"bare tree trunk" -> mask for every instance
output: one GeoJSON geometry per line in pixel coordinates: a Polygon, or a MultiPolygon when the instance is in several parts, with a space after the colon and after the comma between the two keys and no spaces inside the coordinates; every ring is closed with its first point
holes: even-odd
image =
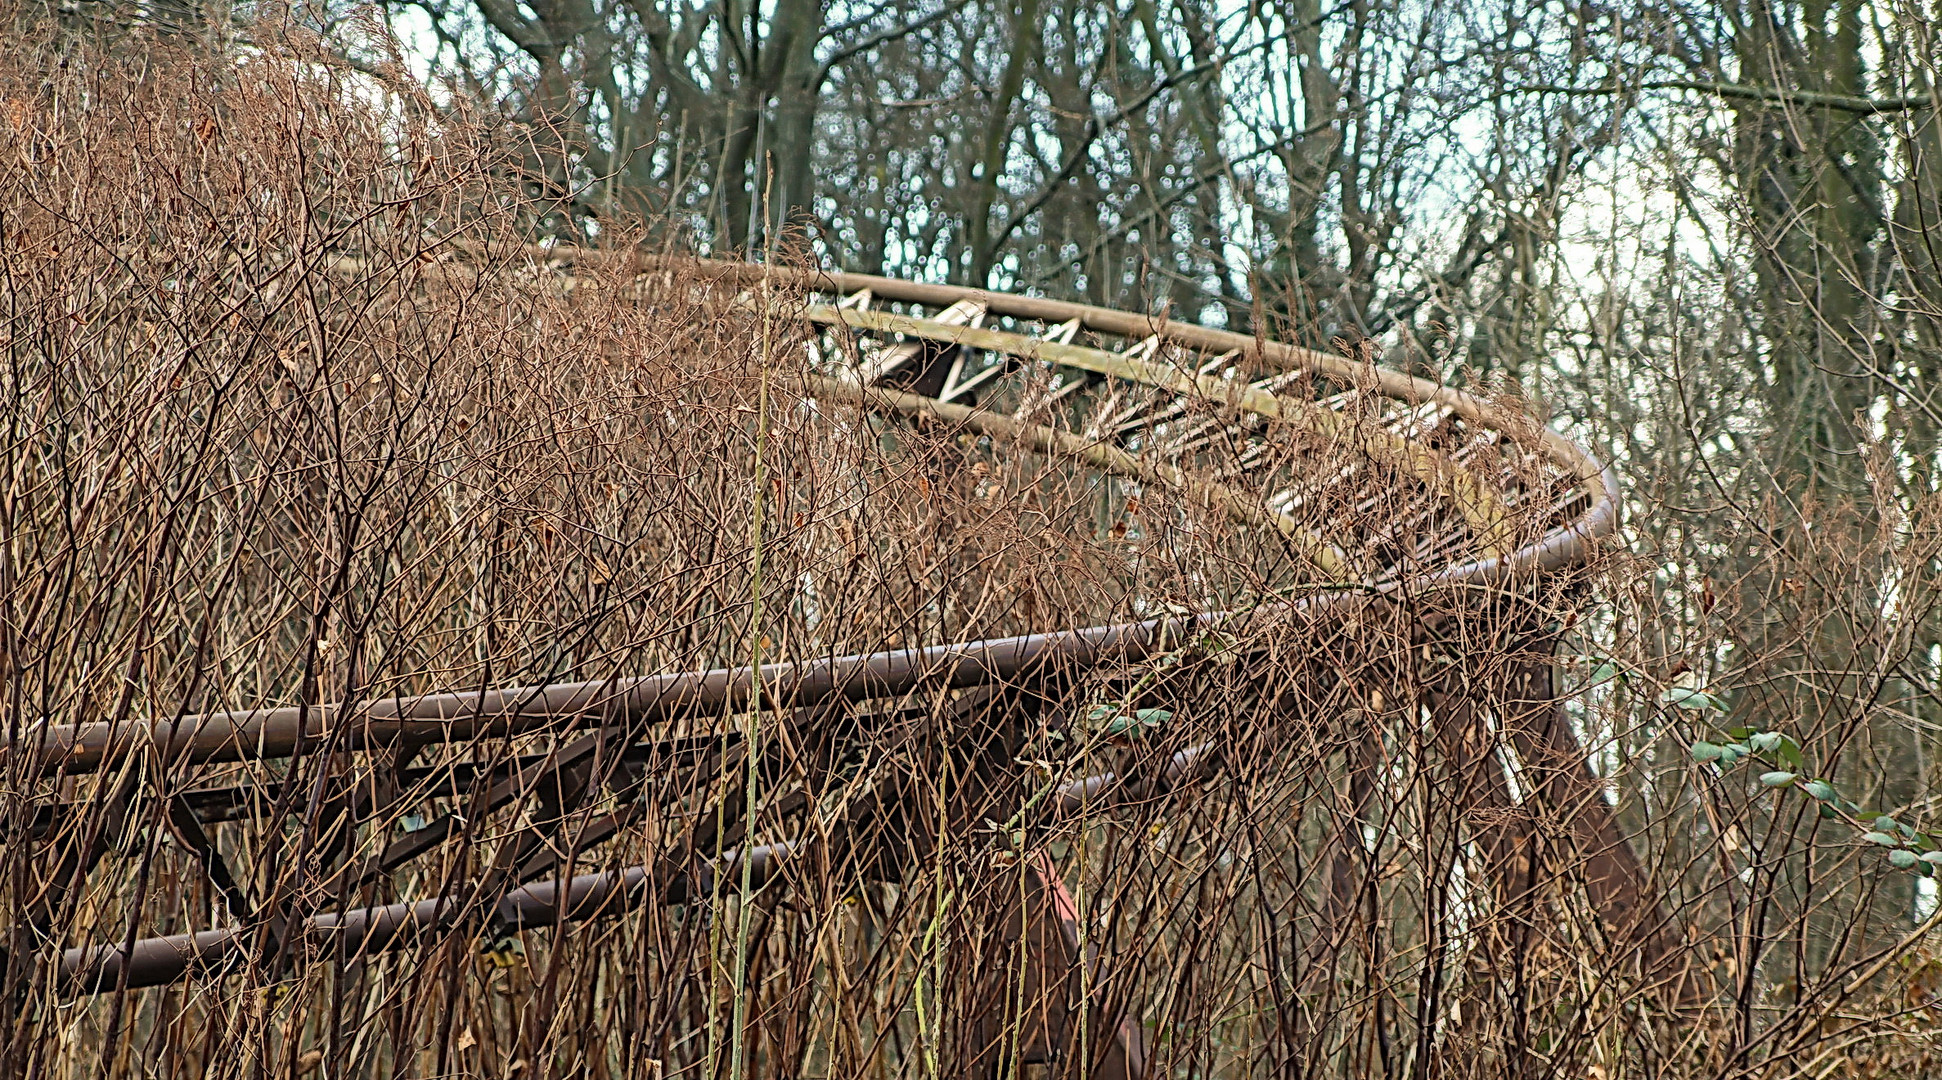
{"type": "Polygon", "coordinates": [[[1023,88],[1026,69],[1039,49],[1039,0],[1013,0],[1009,53],[997,88],[991,100],[979,155],[974,163],[978,174],[971,178],[974,194],[966,216],[967,242],[970,263],[966,271],[966,281],[976,286],[987,286],[997,253],[990,234],[992,213],[1011,142],[1015,111],[1023,88]]]}

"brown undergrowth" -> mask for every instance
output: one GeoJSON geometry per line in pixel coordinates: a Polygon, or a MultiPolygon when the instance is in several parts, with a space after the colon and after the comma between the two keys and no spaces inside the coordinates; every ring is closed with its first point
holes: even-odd
{"type": "MultiPolygon", "coordinates": [[[[1921,1075],[1933,1019],[1923,871],[1884,863],[1876,812],[1921,830],[1921,792],[1803,790],[1893,741],[1881,693],[1802,699],[1804,658],[1845,650],[1842,678],[1894,679],[1896,634],[1932,603],[1926,518],[1820,535],[1813,551],[1776,551],[1770,581],[1654,590],[1655,561],[1605,558],[1487,588],[1340,589],[1278,537],[1166,485],[1117,478],[950,423],[907,419],[808,392],[817,339],[796,317],[808,298],[620,255],[559,268],[530,246],[545,211],[488,124],[275,43],[230,62],[7,50],[0,75],[7,473],[0,508],[0,710],[4,710],[5,1067],[18,1075],[910,1076],[1004,1074],[1603,1077],[1921,1075]],[[1146,621],[1140,648],[993,679],[802,702],[754,686],[657,710],[589,709],[470,738],[364,727],[376,706],[420,696],[783,663],[1146,621]],[[297,708],[295,752],[183,750],[153,732],[255,707],[297,708]],[[99,959],[138,940],[213,928],[231,935],[181,980],[144,989],[99,959]],[[509,920],[501,896],[600,872],[620,876],[607,909],[509,920]],[[328,932],[347,913],[436,896],[450,902],[383,950],[328,932]],[[1771,604],[1772,635],[1727,656],[1704,632],[1723,604],[1771,604]],[[1861,613],[1843,598],[1840,574],[1901,574],[1902,610],[1861,613]],[[49,731],[93,725],[134,748],[96,760],[45,753],[49,731]],[[1745,745],[1751,764],[1691,750],[1745,745]]],[[[1350,552],[1394,547],[1456,519],[1420,510],[1434,490],[1371,455],[1375,407],[1326,439],[1293,415],[1250,456],[1214,443],[1201,465],[1262,501],[1269,474],[1351,477],[1290,511],[1350,552]]],[[[1509,500],[1513,535],[1536,536],[1554,504],[1509,500]]],[[[1499,467],[1468,466],[1494,482],[1523,468],[1511,439],[1499,467]]],[[[611,222],[596,248],[642,251],[611,222]]]]}

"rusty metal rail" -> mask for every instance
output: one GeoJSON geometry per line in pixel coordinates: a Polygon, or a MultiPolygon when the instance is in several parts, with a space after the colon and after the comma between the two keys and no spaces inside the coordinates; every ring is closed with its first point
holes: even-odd
{"type": "MultiPolygon", "coordinates": [[[[1314,565],[1357,575],[1295,592],[1262,607],[795,662],[331,704],[242,709],[104,723],[31,725],[0,746],[18,774],[58,777],[101,771],[136,757],[167,767],[387,749],[402,763],[425,745],[579,729],[593,734],[575,758],[538,769],[540,781],[497,777],[503,805],[530,798],[546,783],[563,792],[593,751],[643,761],[638,735],[668,719],[741,711],[757,704],[797,712],[846,703],[907,700],[913,692],[1025,685],[1063,673],[1147,659],[1206,629],[1245,633],[1252,621],[1316,616],[1337,606],[1433,591],[1475,592],[1479,603],[1525,592],[1539,576],[1583,562],[1617,524],[1619,501],[1613,474],[1588,451],[1511,409],[1415,377],[1280,343],[1154,316],[948,286],[716,262],[639,262],[641,274],[675,272],[741,291],[744,301],[791,318],[822,356],[863,355],[863,364],[824,363],[806,390],[888,414],[929,417],[1014,439],[1082,467],[1186,489],[1245,523],[1280,529],[1314,565]],[[1269,500],[1250,500],[1212,480],[1195,453],[1204,429],[1182,419],[1185,399],[1232,411],[1239,429],[1266,420],[1307,426],[1360,447],[1365,456],[1450,509],[1450,534],[1423,549],[1450,555],[1439,564],[1362,566],[1356,553],[1335,551],[1269,500]],[[1541,536],[1510,545],[1503,477],[1475,473],[1462,458],[1417,441],[1410,418],[1427,409],[1543,461],[1555,488],[1518,494],[1552,508],[1541,536]],[[1063,394],[1124,382],[1147,394],[1131,410],[1100,416],[1086,433],[1041,422],[1030,404],[1006,399],[1002,387],[1031,366],[1051,375],[1063,394]],[[1301,396],[1296,377],[1387,400],[1402,412],[1383,425],[1352,421],[1327,400],[1301,396]],[[1080,331],[1126,341],[1121,349],[1071,344],[1080,331]],[[1136,454],[1125,441],[1136,428],[1144,441],[1136,454]]],[[[433,898],[308,915],[279,930],[264,923],[64,949],[56,980],[67,994],[83,994],[160,985],[198,974],[216,976],[265,951],[288,962],[353,959],[454,933],[552,926],[616,914],[640,903],[681,903],[739,875],[739,847],[709,859],[572,875],[570,865],[549,865],[544,875],[493,879],[433,898]]],[[[1054,817],[1195,778],[1218,760],[1221,748],[1204,743],[1174,756],[1157,774],[1126,785],[1109,772],[1073,781],[1053,792],[1044,811],[1054,817]]],[[[1046,964],[1078,964],[1068,895],[1047,866],[1033,872],[1043,912],[1021,912],[1019,930],[1046,964]]],[[[755,884],[786,874],[804,841],[745,844],[755,884]]],[[[534,267],[566,277],[601,253],[553,248],[531,252],[534,267]]],[[[1139,1076],[1142,1058],[1131,1027],[1107,1016],[1119,1039],[1119,1076],[1139,1076]]],[[[234,813],[242,797],[219,790],[183,813],[234,813]]],[[[581,775],[575,797],[613,781],[581,775]]]]}
{"type": "MultiPolygon", "coordinates": [[[[774,702],[799,706],[837,698],[856,700],[899,695],[921,686],[963,687],[1016,678],[1039,666],[1138,660],[1167,638],[1166,620],[1150,621],[773,665],[725,668],[585,682],[426,695],[349,704],[322,704],[71,725],[37,724],[4,746],[8,755],[31,754],[41,774],[87,772],[137,750],[173,764],[275,758],[327,741],[335,750],[508,735],[564,724],[585,726],[674,716],[686,710],[745,707],[757,682],[774,702]]],[[[1551,430],[1460,390],[1274,341],[1085,305],[853,274],[827,274],[718,262],[682,263],[684,271],[748,286],[764,284],[939,306],[972,304],[994,313],[1062,323],[1201,350],[1256,356],[1277,372],[1306,372],[1354,383],[1373,383],[1382,395],[1413,406],[1438,406],[1513,440],[1525,440],[1577,488],[1574,513],[1531,544],[1404,577],[1378,578],[1350,590],[1321,590],[1247,613],[1208,612],[1191,617],[1203,629],[1374,594],[1466,586],[1493,588],[1582,561],[1593,543],[1616,528],[1619,505],[1616,477],[1592,453],[1551,430]]],[[[870,404],[912,410],[938,405],[937,398],[859,382],[828,382],[870,404]]],[[[905,319],[895,325],[899,337],[958,349],[968,328],[944,321],[905,319]]],[[[1242,380],[1199,375],[1173,390],[1241,401],[1266,393],[1242,380]]],[[[1035,337],[992,332],[978,339],[983,348],[1037,360],[1051,343],[1035,337]]],[[[565,268],[594,254],[554,248],[545,258],[565,268]]],[[[813,324],[839,309],[811,307],[795,311],[813,324]]]]}

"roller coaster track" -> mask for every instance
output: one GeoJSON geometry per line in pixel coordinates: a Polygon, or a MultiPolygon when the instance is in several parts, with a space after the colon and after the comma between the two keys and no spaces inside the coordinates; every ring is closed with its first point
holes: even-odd
{"type": "MultiPolygon", "coordinates": [[[[953,286],[721,262],[643,263],[638,272],[700,278],[798,326],[810,356],[802,392],[880,414],[972,433],[1141,485],[1165,487],[1244,527],[1277,534],[1318,583],[1276,603],[1311,615],[1344,604],[1438,589],[1517,594],[1545,575],[1580,566],[1615,527],[1620,503],[1611,473],[1590,453],[1511,406],[1358,360],[1153,315],[953,286]],[[1373,470],[1408,497],[1379,536],[1347,542],[1309,509],[1346,500],[1373,470]],[[1267,443],[1291,428],[1354,450],[1355,465],[1320,474],[1267,470],[1267,443]]],[[[1273,612],[1258,607],[789,663],[418,696],[313,707],[251,708],[143,722],[45,725],[22,732],[4,751],[45,778],[104,771],[136,756],[180,765],[285,758],[328,746],[335,753],[392,750],[452,742],[563,731],[560,748],[492,775],[446,780],[488,786],[488,807],[583,798],[594,759],[673,767],[703,759],[716,747],[634,737],[658,722],[710,710],[720,716],[762,698],[799,716],[874,703],[892,711],[920,690],[992,695],[1048,672],[1141,662],[1193,631],[1230,629],[1273,612]]],[[[715,858],[567,877],[531,845],[467,892],[299,917],[274,931],[238,927],[65,949],[58,979],[73,994],[165,984],[195,973],[214,975],[273,935],[292,956],[349,959],[467,926],[514,930],[610,915],[642,903],[678,903],[748,877],[758,884],[778,873],[806,840],[718,849],[715,858]]],[[[1032,886],[1014,921],[1046,973],[1082,964],[1073,899],[1049,861],[1028,866],[1032,886]]],[[[1165,769],[1125,785],[1104,774],[1068,783],[1049,800],[1051,814],[1187,780],[1218,758],[1220,747],[1200,744],[1174,755],[1165,769]]],[[[203,825],[261,811],[261,802],[248,788],[216,788],[177,795],[169,813],[194,840],[203,825]]],[[[384,876],[461,833],[450,820],[404,835],[358,872],[384,876]]],[[[1107,1073],[1143,1075],[1138,1035],[1126,1017],[1103,1016],[1118,1033],[1107,1073]]],[[[571,281],[577,266],[601,255],[558,248],[533,253],[532,271],[571,281]]],[[[1636,863],[1608,868],[1606,896],[1615,907],[1639,904],[1636,863]]],[[[584,843],[588,848],[626,826],[619,819],[584,843]]],[[[42,808],[43,830],[64,812],[58,802],[42,808]]],[[[1614,827],[1605,820],[1587,827],[1609,838],[1614,827]]],[[[1567,730],[1551,736],[1576,753],[1567,730]]],[[[350,809],[370,814],[373,796],[350,809]]]]}

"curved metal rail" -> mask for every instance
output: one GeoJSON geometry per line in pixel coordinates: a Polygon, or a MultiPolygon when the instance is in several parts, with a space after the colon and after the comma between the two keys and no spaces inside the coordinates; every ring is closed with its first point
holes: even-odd
{"type": "MultiPolygon", "coordinates": [[[[1246,526],[1274,530],[1321,583],[1248,612],[1209,611],[1162,619],[764,666],[740,667],[305,707],[251,708],[129,722],[39,725],[2,747],[43,777],[96,771],[138,753],[172,765],[281,758],[325,745],[338,752],[575,729],[612,732],[690,713],[747,707],[756,684],[779,708],[896,698],[919,688],[965,688],[1027,680],[1037,672],[1137,661],[1170,647],[1192,629],[1244,629],[1247,621],[1424,589],[1520,590],[1538,575],[1579,563],[1616,524],[1619,502],[1613,476],[1590,452],[1512,408],[1398,372],[1244,334],[1085,305],[877,277],[702,261],[642,261],[635,269],[737,290],[745,302],[800,324],[811,357],[803,391],[889,415],[931,418],[1137,482],[1168,486],[1246,526]],[[1354,474],[1251,476],[1275,432],[1293,429],[1357,449],[1363,469],[1382,470],[1411,494],[1410,511],[1385,538],[1350,548],[1303,513],[1361,481],[1354,474]],[[1520,534],[1513,524],[1535,516],[1543,528],[1520,534]]],[[[283,946],[315,958],[361,956],[474,921],[519,928],[590,918],[711,888],[740,857],[730,850],[714,867],[635,867],[603,874],[505,880],[492,890],[305,917],[283,946]]],[[[195,971],[217,973],[248,951],[251,931],[225,929],[66,949],[59,978],[74,993],[161,984],[195,971]]],[[[1054,923],[1072,904],[1054,875],[1037,870],[1043,911],[1017,916],[1048,962],[1077,962],[1069,924],[1062,947],[1054,923]]],[[[1069,783],[1050,800],[1053,815],[1076,810],[1116,789],[1110,774],[1069,783]]],[[[557,248],[532,252],[534,267],[571,283],[575,266],[611,255],[557,248]]],[[[1169,783],[1201,769],[1218,748],[1195,746],[1146,783],[1169,783]]],[[[790,857],[789,842],[750,848],[757,881],[790,857]]],[[[385,854],[382,871],[444,839],[444,833],[385,854]]],[[[1125,1036],[1122,1074],[1139,1075],[1139,1051],[1125,1036]]],[[[500,806],[524,796],[508,787],[500,806]]]]}
{"type": "MultiPolygon", "coordinates": [[[[1111,473],[1185,489],[1246,524],[1267,525],[1293,537],[1335,584],[1294,596],[1281,606],[1304,610],[1370,594],[1462,586],[1491,587],[1577,563],[1616,526],[1620,501],[1615,477],[1594,455],[1546,426],[1468,393],[1384,368],[1248,335],[1080,304],[870,276],[686,260],[645,266],[645,273],[681,271],[744,289],[769,289],[835,300],[784,307],[779,296],[749,297],[824,330],[825,374],[811,374],[810,392],[859,402],[868,408],[958,423],[1111,473]],[[1191,416],[1182,405],[1196,400],[1249,416],[1291,420],[1360,445],[1370,458],[1421,484],[1429,502],[1448,499],[1463,527],[1434,529],[1407,566],[1378,567],[1343,585],[1344,558],[1275,503],[1316,493],[1287,491],[1256,499],[1196,474],[1187,458],[1210,427],[1231,419],[1191,416]],[[1524,450],[1550,469],[1559,490],[1535,493],[1508,476],[1481,476],[1416,436],[1436,424],[1465,426],[1464,434],[1524,450]],[[1087,395],[1092,404],[1119,402],[1117,413],[1060,427],[1034,421],[1047,402],[1017,399],[1035,367],[1050,399],[1073,398],[1096,377],[1160,392],[1132,404],[1111,395],[1087,395]],[[1552,500],[1542,536],[1505,551],[1505,490],[1552,500]],[[1351,401],[1371,393],[1394,408],[1379,424],[1345,415],[1351,401]],[[890,340],[850,370],[840,360],[864,334],[890,340]],[[1071,344],[1081,330],[1133,343],[1118,351],[1071,344]],[[1036,333],[982,325],[994,316],[1051,326],[1036,333]],[[933,317],[877,311],[874,302],[943,309],[933,317]],[[1129,450],[1129,437],[1171,439],[1129,450]],[[1317,398],[1316,382],[1346,389],[1317,398]]],[[[351,704],[245,709],[171,718],[30,727],[6,752],[34,754],[42,774],[88,772],[138,749],[172,763],[277,758],[335,734],[340,749],[425,740],[444,741],[671,716],[684,710],[746,705],[756,672],[736,667],[586,682],[424,695],[351,704]]],[[[794,705],[895,696],[921,686],[963,687],[1016,677],[1039,665],[1139,660],[1186,626],[1178,619],[1157,620],[763,666],[759,682],[774,699],[794,705]]],[[[1206,612],[1188,617],[1204,629],[1281,613],[1271,606],[1244,613],[1206,612]]],[[[596,253],[548,248],[544,264],[563,275],[596,253]]]]}

